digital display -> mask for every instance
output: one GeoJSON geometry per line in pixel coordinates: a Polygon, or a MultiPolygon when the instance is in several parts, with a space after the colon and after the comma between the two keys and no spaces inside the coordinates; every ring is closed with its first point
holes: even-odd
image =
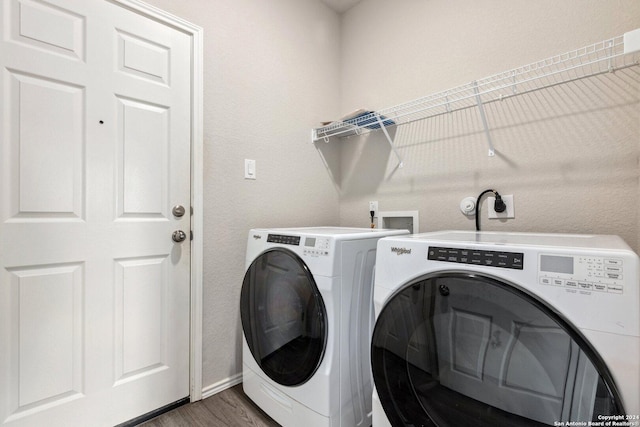
{"type": "Polygon", "coordinates": [[[306,237],[305,242],[305,246],[308,247],[315,247],[316,242],[316,238],[314,237],[306,237]]]}
{"type": "Polygon", "coordinates": [[[540,270],[546,272],[565,274],[573,274],[574,272],[573,257],[556,256],[546,255],[540,255],[540,270]]]}

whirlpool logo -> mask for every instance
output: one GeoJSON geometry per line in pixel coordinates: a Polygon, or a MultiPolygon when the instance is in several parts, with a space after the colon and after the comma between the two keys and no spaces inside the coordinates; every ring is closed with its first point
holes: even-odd
{"type": "Polygon", "coordinates": [[[405,248],[395,247],[391,247],[391,252],[396,253],[396,255],[412,254],[411,253],[411,249],[405,248]]]}

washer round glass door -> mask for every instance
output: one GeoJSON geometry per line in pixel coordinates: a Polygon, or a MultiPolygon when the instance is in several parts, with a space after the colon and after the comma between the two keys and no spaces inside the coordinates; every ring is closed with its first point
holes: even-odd
{"type": "Polygon", "coordinates": [[[375,385],[383,408],[392,425],[457,426],[534,426],[559,425],[568,421],[585,422],[602,420],[599,416],[624,414],[612,377],[604,363],[578,331],[540,301],[512,285],[487,276],[450,272],[424,277],[405,286],[386,303],[377,320],[372,339],[372,366],[375,385]]]}
{"type": "Polygon", "coordinates": [[[249,348],[255,360],[260,367],[271,379],[280,384],[288,386],[294,386],[302,384],[309,380],[319,367],[325,352],[327,332],[326,313],[323,301],[313,277],[305,263],[294,253],[281,247],[264,252],[253,261],[245,275],[241,292],[241,318],[244,334],[249,348]]]}

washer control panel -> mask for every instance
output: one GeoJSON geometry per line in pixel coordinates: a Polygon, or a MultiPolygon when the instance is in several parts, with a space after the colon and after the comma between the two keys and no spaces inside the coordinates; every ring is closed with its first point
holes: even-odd
{"type": "Polygon", "coordinates": [[[524,254],[516,252],[492,251],[471,249],[439,247],[430,246],[428,251],[427,258],[431,260],[494,267],[522,270],[523,268],[524,254]]]}
{"type": "Polygon", "coordinates": [[[622,294],[624,290],[623,284],[624,272],[623,260],[615,257],[589,256],[574,256],[547,254],[539,254],[539,263],[538,280],[541,285],[555,286],[562,287],[573,293],[589,294],[593,292],[600,292],[618,294],[622,294]]]}
{"type": "Polygon", "coordinates": [[[310,237],[308,236],[304,238],[303,254],[310,256],[329,256],[329,239],[320,237],[310,237]]]}

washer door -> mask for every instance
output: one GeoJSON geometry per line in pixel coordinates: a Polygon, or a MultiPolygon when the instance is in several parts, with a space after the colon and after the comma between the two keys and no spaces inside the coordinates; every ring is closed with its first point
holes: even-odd
{"type": "Polygon", "coordinates": [[[625,414],[610,374],[601,359],[578,331],[537,299],[509,284],[490,277],[465,273],[440,273],[412,282],[395,294],[383,308],[377,320],[372,339],[372,368],[377,393],[391,425],[458,426],[539,426],[570,421],[602,421],[597,416],[625,414]]]}
{"type": "Polygon", "coordinates": [[[286,249],[279,248],[265,251],[253,261],[245,275],[241,292],[241,318],[244,334],[249,348],[256,362],[271,379],[282,385],[293,386],[303,384],[311,378],[318,368],[325,352],[327,332],[326,315],[325,307],[313,277],[305,263],[294,253],[286,249]]]}

